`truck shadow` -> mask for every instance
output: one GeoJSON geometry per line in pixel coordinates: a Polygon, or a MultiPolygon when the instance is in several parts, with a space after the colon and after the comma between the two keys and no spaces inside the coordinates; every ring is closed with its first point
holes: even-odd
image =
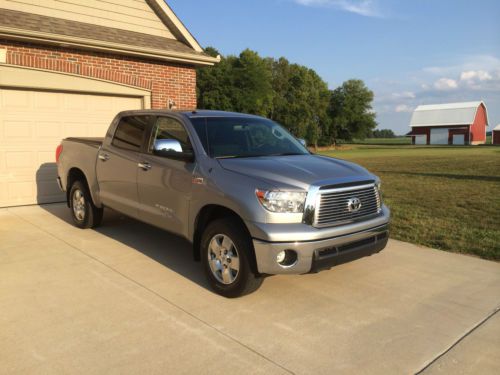
{"type": "MultiPolygon", "coordinates": [[[[201,264],[193,260],[192,246],[188,241],[182,238],[171,234],[163,230],[122,215],[110,209],[105,209],[104,218],[101,226],[92,230],[134,249],[162,265],[206,289],[211,290],[205,278],[201,264]]],[[[48,204],[39,206],[46,211],[64,221],[70,225],[73,225],[69,210],[65,204],[48,204]]]]}

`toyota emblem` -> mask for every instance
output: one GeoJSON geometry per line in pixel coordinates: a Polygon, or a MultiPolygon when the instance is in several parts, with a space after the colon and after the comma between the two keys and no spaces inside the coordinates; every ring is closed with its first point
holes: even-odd
{"type": "Polygon", "coordinates": [[[356,212],[360,210],[362,206],[361,200],[359,198],[355,197],[351,198],[347,201],[347,208],[349,212],[356,212]]]}

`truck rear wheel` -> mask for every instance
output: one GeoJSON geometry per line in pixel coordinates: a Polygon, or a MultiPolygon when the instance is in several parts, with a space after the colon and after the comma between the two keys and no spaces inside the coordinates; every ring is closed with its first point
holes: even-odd
{"type": "Polygon", "coordinates": [[[73,221],[76,226],[83,229],[92,228],[99,226],[102,220],[103,213],[103,209],[95,206],[88,190],[87,185],[83,182],[78,180],[73,183],[70,190],[69,201],[73,221]]]}
{"type": "Polygon", "coordinates": [[[251,239],[243,228],[233,220],[225,219],[218,219],[208,224],[202,236],[201,243],[201,256],[202,262],[208,282],[215,292],[225,297],[232,298],[248,294],[258,289],[262,283],[262,278],[255,275],[251,269],[249,259],[253,250],[251,239]]]}

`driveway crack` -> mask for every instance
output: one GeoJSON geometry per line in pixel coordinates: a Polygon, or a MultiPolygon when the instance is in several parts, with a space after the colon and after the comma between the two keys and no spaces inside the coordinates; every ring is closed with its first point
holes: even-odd
{"type": "Polygon", "coordinates": [[[461,336],[447,348],[442,352],[435,357],[430,361],[422,368],[415,373],[415,375],[419,375],[421,374],[449,352],[467,337],[480,327],[500,311],[500,306],[498,306],[490,312],[487,316],[477,323],[471,328],[461,336]]]}

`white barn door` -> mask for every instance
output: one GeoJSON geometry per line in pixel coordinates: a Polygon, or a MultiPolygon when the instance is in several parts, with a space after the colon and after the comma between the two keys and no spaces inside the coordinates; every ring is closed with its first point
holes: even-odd
{"type": "Polygon", "coordinates": [[[463,134],[454,134],[453,137],[452,144],[455,145],[464,145],[465,143],[465,135],[463,134]]]}
{"type": "Polygon", "coordinates": [[[447,145],[448,143],[449,128],[435,128],[431,129],[430,138],[430,144],[443,145],[447,145]]]}

